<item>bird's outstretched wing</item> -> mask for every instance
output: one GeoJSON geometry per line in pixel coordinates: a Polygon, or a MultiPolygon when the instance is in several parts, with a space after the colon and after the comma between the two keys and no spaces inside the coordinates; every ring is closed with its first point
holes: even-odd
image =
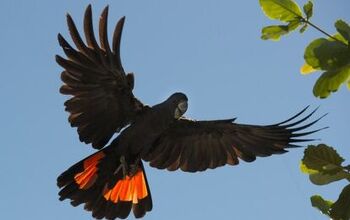
{"type": "Polygon", "coordinates": [[[59,33],[58,37],[59,43],[67,57],[66,59],[58,55],[56,57],[56,62],[65,69],[61,74],[61,78],[64,83],[60,89],[61,94],[73,95],[74,96],[65,102],[66,111],[70,112],[69,121],[72,127],[77,127],[81,142],[91,143],[94,148],[101,148],[107,143],[114,133],[133,121],[136,116],[144,109],[144,105],[133,96],[132,89],[133,91],[134,78],[132,73],[126,74],[122,66],[120,56],[120,44],[123,26],[125,17],[121,18],[117,24],[114,32],[112,48],[110,48],[107,35],[107,24],[108,6],[104,9],[101,15],[99,23],[99,34],[100,46],[96,41],[93,30],[91,6],[90,4],[85,11],[84,22],[84,31],[87,44],[83,42],[70,15],[67,15],[67,21],[70,34],[77,49],[74,49],[59,33]]]}
{"type": "Polygon", "coordinates": [[[181,119],[175,122],[171,127],[167,129],[153,145],[149,153],[145,155],[143,159],[150,162],[150,166],[162,169],[167,169],[171,171],[179,169],[189,172],[203,171],[209,168],[215,168],[226,164],[235,165],[239,163],[238,157],[247,162],[251,162],[255,160],[257,156],[263,157],[287,152],[286,148],[298,147],[297,142],[311,141],[313,139],[299,139],[299,138],[318,131],[322,129],[310,131],[302,131],[321,119],[322,117],[310,123],[301,126],[300,124],[309,118],[316,110],[301,119],[296,119],[308,108],[306,108],[289,119],[280,123],[266,126],[248,125],[233,123],[234,119],[210,121],[194,121],[185,119],[181,119]]]}

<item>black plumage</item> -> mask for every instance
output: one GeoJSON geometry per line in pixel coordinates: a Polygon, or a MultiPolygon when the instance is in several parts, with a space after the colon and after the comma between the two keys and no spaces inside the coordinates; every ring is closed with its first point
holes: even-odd
{"type": "Polygon", "coordinates": [[[144,216],[146,212],[152,210],[152,199],[142,161],[148,161],[152,167],[171,171],[179,169],[188,172],[204,171],[226,165],[237,165],[240,159],[247,162],[252,162],[258,157],[263,157],[284,153],[290,148],[299,147],[299,142],[312,141],[302,137],[321,130],[304,131],[320,119],[304,124],[303,123],[313,115],[316,110],[303,117],[306,108],[291,118],[280,123],[264,126],[239,124],[233,119],[205,121],[197,121],[188,119],[183,116],[187,109],[188,98],[182,93],[175,93],[162,103],[150,107],[140,102],[134,95],[132,91],[134,87],[134,74],[125,72],[121,64],[120,51],[120,44],[125,17],[121,18],[116,26],[111,48],[107,36],[107,26],[108,6],[104,9],[101,15],[99,25],[99,43],[96,39],[93,28],[91,6],[89,5],[86,10],[84,18],[85,43],[81,37],[70,15],[66,15],[70,34],[76,48],[72,47],[59,33],[58,40],[67,58],[56,55],[56,62],[64,68],[61,77],[63,84],[59,91],[63,94],[73,96],[65,104],[65,108],[70,114],[68,119],[72,127],[76,127],[81,141],[100,150],[74,165],[58,177],[57,184],[61,189],[59,193],[61,200],[69,198],[73,206],[85,204],[85,209],[92,212],[93,217],[98,219],[105,218],[109,219],[126,218],[132,209],[136,218],[144,216]],[[120,133],[108,146],[107,144],[115,133],[120,133]]]}

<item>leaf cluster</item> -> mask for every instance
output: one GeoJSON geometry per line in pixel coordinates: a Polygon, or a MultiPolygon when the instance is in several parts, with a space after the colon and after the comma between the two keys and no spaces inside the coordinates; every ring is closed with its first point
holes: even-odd
{"type": "Polygon", "coordinates": [[[350,89],[350,40],[350,27],[345,21],[339,20],[334,24],[338,32],[330,38],[320,38],[313,41],[306,47],[304,54],[304,58],[306,62],[301,69],[302,74],[308,74],[318,70],[324,71],[314,85],[313,92],[316,97],[325,98],[329,96],[332,92],[336,92],[343,83],[347,83],[348,88],[350,89]]]}
{"type": "MultiPolygon", "coordinates": [[[[345,82],[350,90],[350,27],[344,20],[339,20],[335,22],[335,27],[338,32],[333,35],[328,34],[317,26],[310,22],[310,19],[313,15],[313,3],[309,0],[302,8],[293,0],[258,0],[263,11],[268,18],[282,22],[282,24],[268,26],[263,28],[261,38],[265,40],[271,40],[278,41],[281,37],[299,28],[299,32],[302,33],[310,26],[314,28],[327,36],[327,38],[319,38],[312,41],[306,48],[304,54],[305,63],[301,69],[301,74],[308,74],[317,71],[323,72],[315,84],[313,90],[314,97],[326,98],[333,92],[337,91],[342,84],[345,82]]],[[[311,145],[304,151],[304,156],[301,162],[301,171],[308,174],[311,182],[317,185],[325,185],[336,181],[345,180],[350,181],[350,165],[346,166],[342,165],[344,159],[331,147],[324,144],[316,146],[311,145]]],[[[350,183],[344,188],[335,202],[323,199],[321,195],[315,195],[311,197],[312,206],[318,209],[324,214],[335,220],[350,220],[350,183]]]]}
{"type": "Polygon", "coordinates": [[[278,20],[284,23],[283,25],[273,25],[262,28],[262,34],[261,38],[265,40],[270,39],[275,41],[279,40],[282,35],[285,35],[293,31],[299,27],[302,27],[298,30],[302,33],[307,29],[308,25],[308,20],[312,17],[313,13],[313,3],[310,1],[303,6],[303,13],[298,4],[291,0],[259,0],[260,5],[263,11],[267,17],[274,20],[278,20]]]}
{"type": "MultiPolygon", "coordinates": [[[[344,159],[337,153],[335,149],[331,147],[324,144],[317,145],[319,146],[310,145],[305,149],[303,158],[300,167],[302,172],[308,174],[311,182],[317,185],[325,185],[335,181],[346,180],[350,182],[350,172],[349,165],[347,166],[342,165],[344,159]]],[[[350,184],[344,187],[344,188],[335,202],[328,200],[323,199],[320,195],[315,195],[311,197],[312,206],[320,210],[324,214],[335,220],[346,220],[350,219],[350,184]]]]}
{"type": "Polygon", "coordinates": [[[279,40],[282,35],[285,35],[295,30],[299,27],[302,27],[298,30],[302,33],[306,30],[308,26],[312,26],[319,31],[328,36],[328,38],[318,38],[311,42],[306,48],[304,54],[305,63],[301,69],[301,74],[308,74],[317,71],[323,71],[323,72],[315,84],[313,90],[314,97],[324,98],[328,97],[333,92],[337,91],[342,84],[345,82],[350,90],[350,27],[344,20],[339,20],[335,22],[335,26],[337,33],[333,35],[328,34],[309,21],[313,14],[313,3],[309,0],[303,7],[303,12],[298,4],[292,0],[259,0],[262,9],[266,16],[274,20],[278,20],[284,23],[283,25],[275,25],[264,27],[262,30],[262,39],[279,40]]]}

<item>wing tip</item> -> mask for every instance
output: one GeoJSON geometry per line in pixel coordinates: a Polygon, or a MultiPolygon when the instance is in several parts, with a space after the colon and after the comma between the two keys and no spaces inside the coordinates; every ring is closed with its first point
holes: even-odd
{"type": "Polygon", "coordinates": [[[109,5],[107,4],[104,8],[102,12],[102,14],[108,13],[106,14],[108,14],[109,9],[109,5]]]}
{"type": "Polygon", "coordinates": [[[87,7],[88,8],[90,8],[90,10],[92,6],[90,2],[87,7]]]}
{"type": "Polygon", "coordinates": [[[63,63],[65,59],[59,55],[56,54],[55,56],[55,60],[60,66],[64,65],[61,63],[63,63]]]}
{"type": "Polygon", "coordinates": [[[61,33],[58,33],[57,36],[58,41],[59,41],[60,43],[61,39],[63,39],[63,37],[61,33]]]}
{"type": "Polygon", "coordinates": [[[68,25],[71,23],[73,23],[73,19],[71,15],[69,14],[71,13],[66,13],[66,17],[68,25]]]}
{"type": "Polygon", "coordinates": [[[92,8],[90,3],[86,8],[84,14],[84,23],[85,23],[92,20],[92,8]]]}

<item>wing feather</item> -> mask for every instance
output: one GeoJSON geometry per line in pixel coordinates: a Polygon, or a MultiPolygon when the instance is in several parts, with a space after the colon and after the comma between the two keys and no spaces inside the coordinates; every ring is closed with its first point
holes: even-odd
{"type": "Polygon", "coordinates": [[[56,55],[56,62],[65,69],[61,75],[61,79],[64,83],[59,90],[62,94],[74,96],[65,102],[65,110],[70,113],[68,119],[72,127],[76,127],[81,141],[87,143],[91,143],[93,147],[98,149],[105,146],[114,133],[118,132],[128,124],[133,122],[137,116],[144,110],[144,105],[138,100],[134,96],[132,92],[134,81],[133,74],[126,74],[121,64],[120,53],[120,44],[123,26],[125,18],[120,19],[116,26],[115,32],[113,38],[113,50],[112,52],[108,42],[107,29],[108,6],[104,9],[101,15],[99,23],[99,44],[95,37],[93,26],[91,4],[86,9],[84,16],[84,32],[86,43],[83,41],[71,16],[67,14],[67,22],[70,35],[76,47],[76,49],[71,46],[60,33],[58,37],[59,44],[62,48],[67,58],[56,55]]]}
{"type": "Polygon", "coordinates": [[[161,169],[167,169],[171,171],[179,169],[188,172],[204,171],[209,168],[213,169],[227,164],[236,166],[239,162],[239,158],[247,162],[252,162],[258,157],[263,157],[287,152],[287,148],[298,147],[295,143],[311,141],[314,139],[299,138],[324,129],[324,128],[311,131],[303,131],[318,122],[323,116],[311,122],[304,125],[299,125],[314,115],[314,111],[302,118],[298,119],[307,109],[307,107],[296,115],[281,123],[266,126],[238,124],[233,122],[234,119],[210,121],[194,121],[182,118],[174,122],[153,144],[149,152],[142,159],[149,161],[151,166],[161,169]]]}

